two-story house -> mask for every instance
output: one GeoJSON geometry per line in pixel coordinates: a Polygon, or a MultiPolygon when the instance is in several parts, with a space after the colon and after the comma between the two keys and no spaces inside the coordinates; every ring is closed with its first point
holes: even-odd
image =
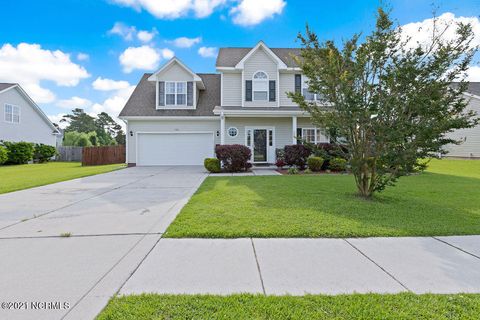
{"type": "Polygon", "coordinates": [[[292,57],[299,54],[299,49],[291,48],[270,48],[260,41],[254,48],[220,48],[216,63],[217,74],[196,73],[174,57],[155,73],[144,75],[119,116],[127,123],[127,162],[131,165],[200,165],[206,157],[214,157],[214,148],[216,144],[243,144],[252,149],[252,163],[275,163],[275,150],[290,144],[296,144],[299,136],[311,142],[329,142],[322,130],[313,126],[308,115],[287,97],[287,92],[303,92],[308,99],[315,100],[315,95],[309,93],[305,84],[306,80],[292,57]]]}

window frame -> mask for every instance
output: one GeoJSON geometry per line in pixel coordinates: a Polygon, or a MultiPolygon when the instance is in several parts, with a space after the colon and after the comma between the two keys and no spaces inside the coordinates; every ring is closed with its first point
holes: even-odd
{"type": "Polygon", "coordinates": [[[239,132],[237,127],[230,127],[227,129],[227,133],[230,138],[236,138],[238,136],[239,132]],[[232,136],[231,134],[230,136],[230,131],[231,129],[235,129],[236,130],[236,134],[232,136]]]}
{"type": "Polygon", "coordinates": [[[165,83],[164,96],[165,94],[165,107],[174,106],[187,107],[187,99],[188,94],[187,83],[189,81],[164,81],[165,83]],[[172,104],[168,103],[167,100],[167,95],[174,95],[174,103],[172,104]],[[178,102],[178,96],[183,94],[184,98],[185,96],[184,103],[180,104],[178,102]],[[168,84],[174,84],[174,93],[170,93],[168,89],[166,88],[170,85],[168,84]],[[183,84],[184,86],[184,93],[179,93],[178,86],[178,84],[183,84]]]}
{"type": "Polygon", "coordinates": [[[5,103],[4,106],[4,121],[8,123],[15,124],[20,124],[21,120],[21,117],[20,106],[8,103],[5,103]],[[7,106],[11,107],[11,112],[10,114],[11,120],[7,120],[7,106]],[[16,114],[18,117],[18,121],[14,121],[14,118],[16,114]]]}
{"type": "Polygon", "coordinates": [[[269,78],[268,73],[262,70],[258,70],[253,74],[252,79],[252,101],[256,101],[269,102],[269,78]],[[266,96],[265,99],[255,99],[255,92],[265,92],[266,96]],[[256,82],[262,82],[265,86],[265,90],[256,90],[256,82]],[[263,79],[255,79],[255,76],[260,73],[262,73],[267,77],[263,79]]]}
{"type": "Polygon", "coordinates": [[[302,137],[301,135],[302,141],[304,140],[310,143],[317,144],[325,142],[326,141],[322,141],[320,138],[322,135],[328,139],[328,136],[322,134],[322,130],[316,127],[303,127],[301,128],[302,132],[302,137]],[[305,139],[306,136],[305,133],[306,130],[314,130],[314,141],[312,142],[305,139]]]}

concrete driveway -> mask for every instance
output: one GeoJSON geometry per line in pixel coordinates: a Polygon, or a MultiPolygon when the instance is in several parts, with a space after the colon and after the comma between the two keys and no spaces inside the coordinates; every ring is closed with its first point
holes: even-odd
{"type": "Polygon", "coordinates": [[[0,310],[0,319],[91,319],[101,310],[108,300],[126,281],[156,244],[165,230],[207,175],[202,167],[137,167],[6,194],[0,196],[0,303],[5,302],[0,310]]]}

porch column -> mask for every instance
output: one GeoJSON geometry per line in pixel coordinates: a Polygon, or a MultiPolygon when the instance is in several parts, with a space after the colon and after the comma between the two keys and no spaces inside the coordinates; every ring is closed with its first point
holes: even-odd
{"type": "Polygon", "coordinates": [[[292,142],[293,144],[297,144],[297,141],[296,137],[297,133],[297,116],[292,116],[292,142]]]}
{"type": "Polygon", "coordinates": [[[225,117],[223,113],[223,111],[220,116],[220,144],[223,145],[225,144],[225,117]]]}

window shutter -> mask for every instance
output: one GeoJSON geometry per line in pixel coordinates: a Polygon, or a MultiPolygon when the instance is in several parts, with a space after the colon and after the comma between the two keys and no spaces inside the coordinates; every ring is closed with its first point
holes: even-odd
{"type": "Polygon", "coordinates": [[[276,100],[276,81],[274,80],[270,80],[269,83],[269,101],[271,102],[275,102],[276,100]]]}
{"type": "Polygon", "coordinates": [[[301,93],[302,87],[302,79],[301,74],[295,74],[295,93],[301,93]]]}
{"type": "Polygon", "coordinates": [[[301,144],[302,142],[302,128],[297,128],[297,132],[296,136],[297,140],[297,144],[301,144]]]}
{"type": "Polygon", "coordinates": [[[252,101],[252,80],[246,80],[245,85],[245,101],[252,101]]]}
{"type": "Polygon", "coordinates": [[[187,82],[187,106],[193,106],[193,83],[194,82],[191,81],[187,82]]]}
{"type": "Polygon", "coordinates": [[[158,84],[159,91],[158,94],[158,100],[159,106],[165,106],[165,83],[164,81],[160,81],[158,84]]]}

